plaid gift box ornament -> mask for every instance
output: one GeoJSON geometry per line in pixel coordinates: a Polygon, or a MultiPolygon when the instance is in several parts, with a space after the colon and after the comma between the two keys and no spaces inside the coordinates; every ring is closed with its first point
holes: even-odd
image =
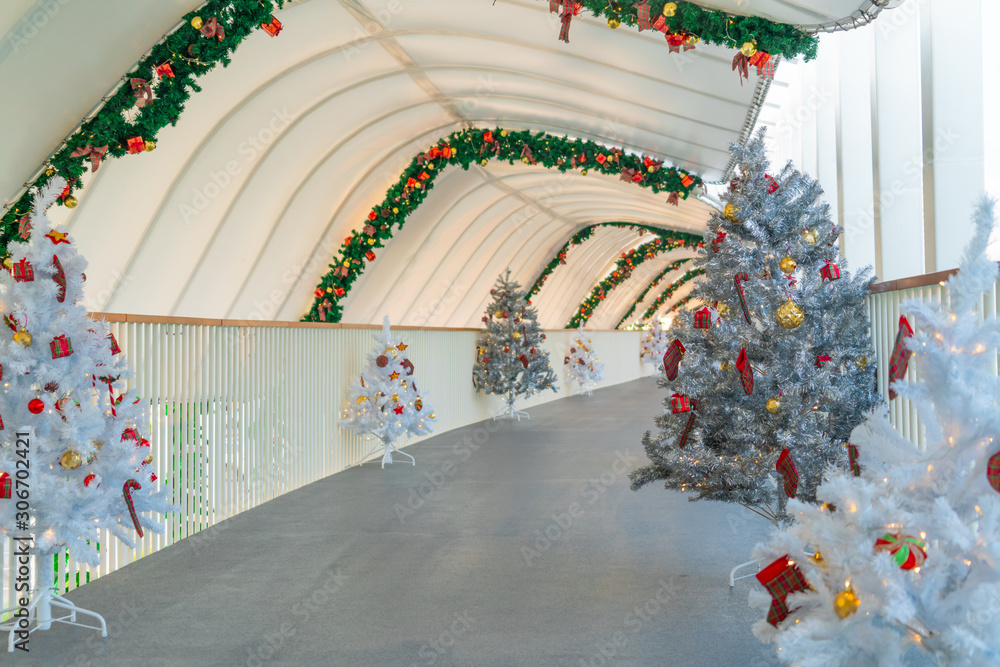
{"type": "Polygon", "coordinates": [[[172,68],[171,62],[167,61],[156,66],[155,68],[155,72],[160,79],[167,78],[176,78],[172,68]]]}
{"type": "Polygon", "coordinates": [[[787,596],[792,593],[808,590],[812,590],[805,578],[794,562],[789,560],[787,554],[779,558],[763,569],[755,576],[758,580],[772,596],[772,603],[767,616],[767,622],[774,626],[786,619],[793,610],[789,610],[786,601],[787,596]]]}
{"type": "Polygon", "coordinates": [[[694,321],[694,328],[709,329],[711,328],[711,317],[710,310],[707,306],[695,312],[694,321]]]}
{"type": "Polygon", "coordinates": [[[896,381],[904,377],[907,371],[909,360],[912,355],[906,344],[906,339],[913,336],[913,331],[906,317],[902,315],[899,320],[899,329],[890,359],[888,383],[890,400],[895,398],[897,394],[892,388],[892,384],[896,381]]]}
{"type": "Polygon", "coordinates": [[[686,350],[682,343],[678,339],[674,339],[668,348],[663,358],[664,370],[667,378],[672,381],[676,379],[678,372],[680,362],[684,355],[686,350]]]}
{"type": "Polygon", "coordinates": [[[697,406],[698,402],[695,398],[690,400],[691,406],[690,414],[678,442],[678,448],[682,449],[685,447],[695,422],[697,414],[697,406]]]}
{"type": "Polygon", "coordinates": [[[832,361],[832,357],[824,355],[817,355],[815,365],[816,368],[821,368],[828,362],[832,361]]]}
{"type": "Polygon", "coordinates": [[[690,400],[688,396],[678,393],[674,393],[671,398],[672,412],[676,414],[687,412],[691,410],[690,400]]]}
{"type": "Polygon", "coordinates": [[[376,256],[375,253],[369,250],[370,251],[367,251],[365,255],[366,259],[370,262],[375,260],[376,256]]]}
{"type": "Polygon", "coordinates": [[[797,490],[799,475],[792,456],[788,448],[784,448],[781,453],[776,464],[776,470],[784,479],[784,490],[788,498],[795,498],[797,490]]]}
{"type": "Polygon", "coordinates": [[[127,152],[130,154],[137,154],[145,151],[145,142],[141,136],[135,136],[127,139],[127,152]]]}
{"type": "Polygon", "coordinates": [[[0,499],[9,499],[13,496],[11,495],[12,479],[7,472],[0,473],[0,499]]]}
{"type": "Polygon", "coordinates": [[[991,457],[988,462],[987,473],[987,477],[990,485],[995,491],[1000,492],[1000,451],[991,457]]]}
{"type": "Polygon", "coordinates": [[[859,451],[858,447],[852,444],[848,443],[847,446],[849,458],[849,466],[850,470],[855,477],[861,477],[861,467],[858,459],[859,457],[859,451]]]}
{"type": "Polygon", "coordinates": [[[54,338],[50,343],[50,348],[53,360],[55,359],[67,357],[73,354],[73,350],[71,340],[64,335],[61,335],[54,338]]]}
{"type": "Polygon", "coordinates": [[[841,277],[841,272],[838,265],[831,261],[827,261],[825,265],[820,269],[820,273],[823,280],[835,281],[841,277]]]}
{"type": "Polygon", "coordinates": [[[26,259],[22,259],[12,266],[12,274],[16,282],[30,282],[34,280],[33,266],[26,259]]]}
{"type": "Polygon", "coordinates": [[[270,23],[262,23],[262,28],[272,37],[277,37],[283,27],[280,21],[272,15],[270,18],[270,23]]]}
{"type": "Polygon", "coordinates": [[[749,363],[746,352],[745,347],[742,347],[737,359],[736,366],[740,374],[742,383],[744,390],[747,395],[752,395],[754,383],[753,369],[749,363]]]}

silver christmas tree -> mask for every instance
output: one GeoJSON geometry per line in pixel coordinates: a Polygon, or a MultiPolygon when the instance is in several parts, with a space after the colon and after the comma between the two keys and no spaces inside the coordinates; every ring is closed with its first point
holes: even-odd
{"type": "Polygon", "coordinates": [[[477,353],[473,373],[474,384],[478,391],[502,396],[508,405],[494,418],[514,418],[527,417],[527,413],[514,409],[514,403],[519,397],[528,396],[546,389],[557,391],[555,373],[549,363],[548,352],[541,347],[546,335],[537,323],[537,311],[527,302],[523,291],[517,282],[511,281],[509,268],[497,281],[491,292],[493,298],[483,318],[487,330],[477,339],[477,353]]]}
{"type": "Polygon", "coordinates": [[[693,264],[708,271],[692,293],[703,305],[693,313],[693,327],[682,328],[664,358],[667,374],[659,382],[669,393],[666,412],[655,420],[660,431],[642,439],[651,463],[631,473],[634,490],[656,480],[664,480],[666,488],[694,492],[693,498],[738,502],[774,520],[784,517],[788,497],[813,503],[826,466],[847,467],[847,442],[850,432],[880,400],[875,392],[874,357],[863,298],[872,280],[869,267],[852,277],[841,259],[837,240],[841,231],[831,220],[818,183],[787,165],[777,175],[768,174],[763,131],[744,146],[732,146],[739,173],[725,195],[725,211],[710,218],[704,244],[693,264]]]}

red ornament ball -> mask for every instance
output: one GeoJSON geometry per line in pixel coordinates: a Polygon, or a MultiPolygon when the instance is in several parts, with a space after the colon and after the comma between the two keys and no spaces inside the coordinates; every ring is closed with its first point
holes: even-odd
{"type": "Polygon", "coordinates": [[[387,356],[383,355],[379,355],[376,360],[376,365],[381,368],[388,366],[388,360],[387,356]]]}
{"type": "Polygon", "coordinates": [[[28,407],[29,411],[34,414],[39,414],[44,410],[45,406],[44,402],[37,398],[35,398],[29,401],[28,407]]]}
{"type": "MultiPolygon", "coordinates": [[[[95,481],[97,477],[94,473],[90,473],[85,477],[84,482],[85,487],[89,487],[95,481]]],[[[98,482],[95,488],[99,487],[100,483],[98,482]]]]}
{"type": "Polygon", "coordinates": [[[418,398],[415,402],[414,406],[417,411],[421,411],[423,406],[422,400],[418,398]]]}

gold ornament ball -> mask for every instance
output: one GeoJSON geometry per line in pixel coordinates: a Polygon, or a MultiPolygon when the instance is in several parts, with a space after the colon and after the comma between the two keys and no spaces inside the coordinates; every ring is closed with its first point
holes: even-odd
{"type": "Polygon", "coordinates": [[[49,168],[45,170],[45,175],[48,177],[52,177],[56,173],[54,169],[53,168],[49,168]]]}
{"type": "Polygon", "coordinates": [[[153,456],[150,454],[144,458],[143,463],[148,465],[152,463],[153,461],[153,456]]]}
{"type": "Polygon", "coordinates": [[[690,34],[685,39],[685,41],[688,45],[693,46],[700,42],[700,38],[696,35],[690,34]]]}
{"type": "Polygon", "coordinates": [[[144,144],[144,151],[146,152],[150,152],[156,149],[156,143],[153,141],[146,140],[144,144]]]}
{"type": "Polygon", "coordinates": [[[834,602],[834,609],[838,617],[842,619],[846,618],[856,612],[860,606],[860,601],[852,590],[844,590],[837,595],[834,602]]]}
{"type": "Polygon", "coordinates": [[[484,158],[484,159],[481,160],[480,163],[482,166],[486,166],[488,164],[488,160],[484,158]]]}
{"type": "Polygon", "coordinates": [[[503,128],[500,132],[500,136],[505,137],[507,136],[507,131],[504,129],[503,128]]]}
{"type": "Polygon", "coordinates": [[[63,453],[60,459],[60,465],[68,470],[76,470],[82,463],[82,457],[74,450],[70,449],[63,453]]]}
{"type": "Polygon", "coordinates": [[[735,223],[739,220],[736,218],[737,208],[734,204],[726,204],[724,210],[724,217],[729,220],[735,223]]]}
{"type": "Polygon", "coordinates": [[[797,269],[797,264],[795,260],[788,255],[781,260],[779,264],[780,268],[784,273],[789,274],[793,273],[797,269]]]}
{"type": "Polygon", "coordinates": [[[816,563],[818,564],[823,562],[823,559],[821,554],[819,550],[817,550],[812,556],[812,560],[816,563]]]}
{"type": "Polygon", "coordinates": [[[394,393],[391,400],[398,403],[399,399],[399,395],[394,393]]]}
{"type": "Polygon", "coordinates": [[[781,409],[781,399],[777,397],[773,397],[768,399],[765,406],[767,411],[771,414],[776,414],[780,413],[781,409]]]}
{"type": "Polygon", "coordinates": [[[743,43],[740,50],[741,54],[748,58],[754,55],[757,51],[755,42],[747,42],[743,43]]]}
{"type": "Polygon", "coordinates": [[[727,372],[732,372],[734,368],[732,361],[726,361],[720,364],[720,370],[727,372]]]}
{"type": "Polygon", "coordinates": [[[359,396],[356,402],[359,405],[368,400],[368,396],[359,396]]]}
{"type": "Polygon", "coordinates": [[[859,370],[862,370],[866,368],[867,364],[867,359],[866,357],[862,357],[856,364],[859,370]]]}
{"type": "Polygon", "coordinates": [[[4,258],[3,261],[3,267],[8,270],[8,271],[12,269],[13,265],[13,261],[11,257],[7,256],[9,257],[4,258]]]}
{"type": "Polygon", "coordinates": [[[719,303],[717,306],[717,311],[721,317],[726,318],[730,314],[731,310],[730,306],[725,303],[719,303]]]}
{"type": "Polygon", "coordinates": [[[816,242],[816,235],[815,231],[811,230],[804,230],[801,235],[802,239],[809,245],[814,245],[816,242]]]}
{"type": "Polygon", "coordinates": [[[433,413],[429,414],[428,417],[432,419],[436,417],[437,416],[433,413]]]}
{"type": "Polygon", "coordinates": [[[194,16],[190,22],[192,27],[197,30],[201,29],[203,25],[203,19],[199,16],[194,16]]]}
{"type": "Polygon", "coordinates": [[[385,354],[395,359],[398,355],[398,350],[395,346],[390,346],[385,349],[385,354]]]}
{"type": "Polygon", "coordinates": [[[621,21],[614,17],[607,19],[608,26],[612,29],[616,29],[621,26],[621,21]]]}
{"type": "Polygon", "coordinates": [[[581,175],[584,176],[588,175],[588,173],[589,173],[587,169],[583,169],[581,172],[581,175]]]}
{"type": "Polygon", "coordinates": [[[516,340],[520,340],[521,336],[520,332],[516,331],[515,330],[512,334],[513,339],[516,340]]]}
{"type": "Polygon", "coordinates": [[[780,326],[787,329],[793,329],[801,325],[804,320],[804,312],[802,308],[790,298],[777,309],[777,320],[780,326]]]}
{"type": "Polygon", "coordinates": [[[494,317],[495,317],[499,319],[502,318],[503,314],[501,310],[497,310],[496,312],[495,310],[494,317]]]}
{"type": "Polygon", "coordinates": [[[66,208],[71,209],[75,208],[78,204],[78,201],[76,197],[72,195],[68,195],[64,200],[64,204],[66,208]]]}
{"type": "Polygon", "coordinates": [[[663,12],[664,17],[671,17],[675,16],[677,9],[677,4],[674,2],[668,2],[664,5],[663,12]]]}
{"type": "Polygon", "coordinates": [[[32,335],[28,332],[22,327],[13,335],[14,342],[26,347],[30,346],[32,343],[32,335]]]}

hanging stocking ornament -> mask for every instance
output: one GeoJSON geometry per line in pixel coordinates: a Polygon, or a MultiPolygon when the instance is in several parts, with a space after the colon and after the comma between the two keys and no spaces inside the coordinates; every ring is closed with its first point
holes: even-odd
{"type": "Polygon", "coordinates": [[[773,562],[758,573],[756,577],[772,596],[772,603],[766,619],[771,625],[776,626],[795,610],[789,610],[785,600],[790,593],[808,590],[812,590],[801,572],[786,554],[773,562]]]}
{"type": "Polygon", "coordinates": [[[138,518],[131,495],[133,489],[137,490],[141,489],[140,484],[133,479],[128,479],[123,486],[123,495],[135,528],[140,538],[144,536],[143,530],[138,518]]]}
{"type": "Polygon", "coordinates": [[[913,336],[913,331],[906,317],[902,315],[899,320],[899,329],[890,358],[888,383],[889,387],[889,399],[894,399],[897,395],[892,386],[895,381],[903,378],[906,374],[910,357],[912,356],[908,348],[906,339],[913,336]]]}
{"type": "Polygon", "coordinates": [[[776,466],[776,470],[781,474],[784,479],[784,490],[788,498],[795,498],[797,490],[799,475],[792,456],[788,448],[784,448],[779,457],[776,466]]]}
{"type": "Polygon", "coordinates": [[[751,325],[751,319],[750,312],[747,305],[744,291],[743,282],[749,279],[747,272],[737,272],[734,277],[734,284],[736,288],[742,310],[747,323],[751,325]]]}
{"type": "Polygon", "coordinates": [[[684,355],[686,350],[682,343],[678,339],[674,339],[668,348],[663,358],[664,370],[667,378],[672,381],[675,380],[678,374],[679,364],[684,355]]]}
{"type": "Polygon", "coordinates": [[[747,395],[752,395],[754,382],[753,370],[747,358],[745,347],[742,347],[737,359],[736,366],[740,374],[742,383],[744,390],[747,395]]]}

